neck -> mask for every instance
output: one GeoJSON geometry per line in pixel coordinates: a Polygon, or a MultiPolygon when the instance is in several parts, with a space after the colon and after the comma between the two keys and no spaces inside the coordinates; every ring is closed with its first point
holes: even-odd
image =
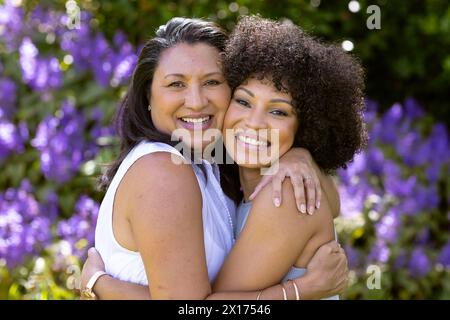
{"type": "Polygon", "coordinates": [[[244,194],[244,200],[247,201],[249,197],[253,192],[260,181],[261,181],[262,177],[260,170],[262,169],[258,168],[247,168],[239,166],[239,174],[241,186],[244,194]]]}

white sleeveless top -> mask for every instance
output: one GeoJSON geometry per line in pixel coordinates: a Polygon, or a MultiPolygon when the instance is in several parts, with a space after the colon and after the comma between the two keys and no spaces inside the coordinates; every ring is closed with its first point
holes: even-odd
{"type": "MultiPolygon", "coordinates": [[[[116,240],[113,233],[112,220],[113,205],[115,194],[120,182],[133,163],[143,156],[155,152],[167,152],[182,156],[178,150],[164,143],[143,141],[133,148],[122,162],[110,185],[100,206],[95,235],[95,246],[104,261],[106,272],[115,278],[143,285],[149,285],[142,259],[139,252],[131,251],[121,246],[116,240]]],[[[235,223],[235,214],[236,208],[233,202],[223,192],[220,185],[220,176],[218,166],[202,159],[206,174],[206,178],[199,166],[192,164],[202,195],[202,213],[206,261],[210,283],[214,280],[227,255],[230,251],[234,243],[233,230],[235,223]]],[[[174,195],[174,202],[177,196],[174,195]]]]}

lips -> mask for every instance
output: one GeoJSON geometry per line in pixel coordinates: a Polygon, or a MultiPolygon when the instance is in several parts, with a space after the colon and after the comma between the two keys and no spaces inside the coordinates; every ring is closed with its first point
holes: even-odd
{"type": "Polygon", "coordinates": [[[213,117],[212,115],[198,114],[200,115],[188,115],[178,118],[178,121],[181,126],[189,130],[203,130],[207,129],[211,126],[213,117]]]}
{"type": "Polygon", "coordinates": [[[210,119],[211,117],[212,116],[208,116],[200,118],[184,117],[180,119],[183,121],[189,123],[204,123],[210,119]]]}
{"type": "Polygon", "coordinates": [[[235,137],[237,141],[245,144],[251,146],[259,148],[265,148],[271,146],[270,142],[264,139],[253,136],[247,135],[243,133],[237,133],[235,137]]]}

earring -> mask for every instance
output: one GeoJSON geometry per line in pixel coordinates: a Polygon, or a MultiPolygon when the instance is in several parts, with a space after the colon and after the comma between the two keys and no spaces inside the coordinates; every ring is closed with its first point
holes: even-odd
{"type": "Polygon", "coordinates": [[[148,111],[151,111],[151,107],[152,108],[150,104],[148,106],[148,111]]]}

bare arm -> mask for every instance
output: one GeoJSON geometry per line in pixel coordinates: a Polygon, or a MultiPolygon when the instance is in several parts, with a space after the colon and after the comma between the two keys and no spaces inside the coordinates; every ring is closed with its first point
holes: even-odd
{"type": "Polygon", "coordinates": [[[306,267],[316,250],[323,244],[328,242],[334,238],[333,224],[329,206],[326,199],[313,216],[297,214],[294,196],[291,183],[286,180],[283,184],[283,204],[278,208],[270,205],[270,195],[272,191],[270,187],[266,187],[254,201],[246,223],[236,243],[224,264],[214,285],[214,291],[259,290],[279,283],[292,266],[306,267]]]}
{"type": "MultiPolygon", "coordinates": [[[[260,298],[267,299],[283,299],[281,286],[277,284],[285,273],[284,269],[288,268],[293,264],[290,262],[284,266],[274,266],[272,262],[273,256],[267,257],[267,267],[263,267],[262,261],[258,260],[258,266],[253,266],[246,261],[243,266],[233,266],[235,259],[239,260],[238,253],[234,253],[234,258],[228,259],[217,279],[214,289],[215,293],[207,297],[207,299],[217,299],[254,300],[264,286],[269,286],[260,298]],[[270,273],[270,281],[266,282],[267,273],[270,273]],[[255,276],[263,279],[259,284],[255,276]],[[250,272],[247,277],[244,272],[250,272]],[[261,270],[261,274],[255,271],[261,270]],[[242,274],[244,279],[239,278],[242,274]],[[245,290],[249,292],[238,292],[245,290]]],[[[305,275],[295,280],[301,292],[301,299],[316,299],[332,295],[341,292],[346,285],[348,269],[345,255],[335,242],[319,247],[308,265],[308,270],[305,275]]],[[[121,281],[105,275],[99,279],[95,286],[95,291],[100,299],[151,299],[148,287],[121,281]]],[[[99,255],[90,255],[83,270],[87,278],[98,270],[104,269],[99,255]]],[[[296,296],[292,285],[285,285],[290,300],[296,296]]],[[[241,238],[238,250],[245,252],[247,246],[241,238]]],[[[293,215],[294,223],[299,219],[299,215],[293,215]]],[[[304,216],[304,218],[311,219],[314,217],[304,216]]],[[[273,221],[268,221],[273,228],[273,221]]],[[[278,226],[284,230],[284,225],[278,226]]],[[[318,212],[317,218],[322,213],[318,212]]],[[[252,249],[251,243],[248,248],[252,249]]],[[[328,206],[325,202],[324,207],[328,206]]],[[[283,243],[283,247],[287,244],[283,243]]],[[[255,257],[251,255],[247,257],[255,257]]]]}
{"type": "MultiPolygon", "coordinates": [[[[162,153],[157,155],[145,156],[137,161],[126,174],[123,183],[127,186],[117,192],[124,192],[116,197],[126,204],[126,215],[130,222],[132,233],[137,249],[140,253],[146,270],[147,278],[151,280],[148,288],[118,281],[106,276],[101,277],[96,283],[95,290],[99,297],[105,299],[146,299],[150,298],[150,291],[152,299],[204,299],[211,296],[211,288],[208,277],[205,254],[201,211],[202,201],[196,178],[190,166],[174,165],[170,160],[170,155],[162,153]],[[173,201],[173,196],[177,196],[177,201],[173,201]],[[179,272],[182,265],[184,272],[179,272]]],[[[259,291],[255,291],[253,295],[248,292],[242,293],[228,294],[229,299],[246,299],[255,298],[259,291]]]]}
{"type": "MultiPolygon", "coordinates": [[[[346,288],[348,280],[348,269],[347,260],[344,252],[335,241],[331,241],[318,249],[311,260],[308,264],[306,274],[295,280],[301,291],[301,299],[318,299],[341,293],[346,288]]],[[[152,299],[148,287],[124,281],[118,280],[110,276],[101,276],[93,288],[99,299],[112,300],[145,300],[152,299]]],[[[99,253],[91,248],[89,252],[88,258],[83,268],[81,278],[83,288],[91,276],[98,271],[104,271],[104,265],[99,253]]],[[[272,293],[265,290],[262,299],[269,299],[270,296],[279,299],[281,298],[281,287],[277,286],[273,286],[272,293]]],[[[228,293],[223,294],[219,292],[208,297],[208,299],[232,299],[233,296],[228,293]]],[[[286,287],[290,299],[296,296],[291,287],[286,287]]],[[[252,295],[248,293],[248,299],[252,300],[256,298],[255,291],[252,295]]]]}
{"type": "Polygon", "coordinates": [[[171,155],[167,153],[159,153],[139,160],[132,166],[124,178],[134,183],[127,183],[126,194],[123,198],[128,204],[127,214],[137,249],[141,256],[146,270],[147,279],[151,279],[149,287],[153,299],[204,299],[211,291],[206,264],[203,234],[202,215],[202,202],[201,193],[194,173],[190,165],[176,165],[171,160],[171,155]],[[180,266],[183,266],[183,272],[180,272],[180,266]]]}
{"type": "Polygon", "coordinates": [[[303,148],[293,148],[280,158],[278,169],[273,175],[265,175],[250,197],[252,201],[260,191],[268,184],[272,183],[272,198],[281,204],[283,200],[281,189],[282,183],[286,177],[289,177],[293,187],[298,210],[303,213],[313,214],[318,207],[319,209],[322,196],[322,190],[328,198],[333,213],[333,217],[337,217],[339,213],[339,194],[331,176],[327,175],[321,171],[308,150],[303,148]]]}
{"type": "MultiPolygon", "coordinates": [[[[108,276],[104,276],[99,279],[95,286],[95,291],[100,299],[150,299],[150,290],[146,287],[121,281],[108,276]]],[[[321,287],[316,283],[315,287],[313,282],[323,280],[324,277],[317,277],[318,272],[308,272],[306,275],[295,280],[298,285],[302,288],[302,298],[318,298],[317,291],[319,286],[322,291],[332,294],[334,289],[339,290],[338,286],[334,287],[328,288],[329,282],[322,283],[321,287]]],[[[260,290],[254,290],[247,292],[237,292],[215,293],[211,295],[204,295],[209,299],[255,299],[260,290]]],[[[282,299],[282,293],[280,285],[275,284],[264,291],[263,299],[282,299]]],[[[176,270],[172,270],[172,273],[165,273],[165,278],[177,278],[180,273],[176,270]]],[[[337,273],[332,280],[337,283],[339,279],[343,278],[341,273],[337,273]]],[[[341,258],[333,257],[337,262],[344,260],[346,261],[345,257],[342,253],[341,258]],[[345,258],[342,259],[342,254],[345,258]]],[[[322,269],[321,272],[327,275],[332,273],[328,270],[322,269]]],[[[194,253],[197,249],[188,248],[196,257],[199,254],[194,253]]],[[[181,280],[174,284],[176,288],[180,288],[181,280]]],[[[158,197],[159,203],[161,198],[160,188],[158,188],[158,197]]],[[[154,191],[149,190],[144,192],[146,194],[154,194],[154,191]]],[[[247,288],[238,288],[232,291],[247,290],[247,288]]],[[[176,255],[180,252],[178,248],[173,249],[176,255]]],[[[204,290],[208,292],[209,282],[208,285],[204,285],[204,290]]],[[[144,224],[144,220],[139,223],[143,228],[144,224]]],[[[203,234],[202,228],[196,232],[203,234]]],[[[207,273],[205,270],[205,278],[207,282],[207,273]]],[[[328,262],[333,260],[327,256],[328,262]]],[[[192,195],[190,195],[188,199],[192,200],[192,195]]],[[[341,270],[345,268],[341,267],[336,269],[341,270]]],[[[195,210],[200,210],[202,208],[192,209],[195,210]]],[[[202,246],[198,243],[201,241],[197,241],[197,245],[202,246]]],[[[173,298],[172,296],[166,297],[163,298],[173,298]]],[[[147,197],[145,202],[149,202],[147,197]]],[[[184,273],[182,277],[187,277],[184,273]]],[[[184,294],[181,298],[185,299],[184,294]]],[[[174,193],[171,192],[171,198],[174,193]]],[[[86,264],[89,264],[89,258],[88,260],[86,264]]],[[[189,226],[188,230],[192,231],[189,226]]],[[[298,218],[298,214],[294,217],[298,218]]],[[[144,226],[143,230],[147,230],[144,226]]],[[[86,279],[90,279],[88,275],[86,279]]],[[[198,299],[202,297],[194,297],[198,299]]],[[[164,237],[164,234],[159,235],[164,237]]],[[[204,252],[203,247],[201,252],[204,252]]],[[[271,269],[270,264],[268,269],[271,269]]],[[[315,269],[320,270],[320,267],[315,269]]],[[[203,263],[205,261],[203,256],[203,263]]],[[[85,272],[86,268],[82,270],[85,272]]],[[[185,265],[186,261],[182,264],[185,265]]],[[[159,170],[161,173],[163,170],[159,170]]],[[[141,204],[145,206],[147,204],[141,204]]],[[[293,295],[290,296],[292,299],[293,295]]],[[[151,226],[146,227],[151,228],[151,226]]]]}
{"type": "MultiPolygon", "coordinates": [[[[342,249],[341,250],[334,241],[320,247],[309,264],[307,273],[303,276],[294,280],[300,290],[301,299],[318,299],[340,293],[346,286],[348,281],[347,276],[348,272],[347,261],[342,249]]],[[[108,275],[99,278],[94,287],[94,290],[98,298],[102,300],[150,300],[151,296],[148,287],[116,279],[108,275]]],[[[252,291],[239,293],[229,292],[216,292],[206,298],[214,300],[255,300],[259,292],[252,291]]],[[[104,267],[99,265],[99,261],[102,265],[100,254],[90,254],[83,268],[84,281],[84,285],[93,273],[104,270],[104,267]]],[[[281,286],[276,285],[262,291],[261,299],[275,300],[283,298],[281,286]]],[[[294,299],[295,293],[292,286],[286,286],[287,293],[289,299],[294,299]]]]}

